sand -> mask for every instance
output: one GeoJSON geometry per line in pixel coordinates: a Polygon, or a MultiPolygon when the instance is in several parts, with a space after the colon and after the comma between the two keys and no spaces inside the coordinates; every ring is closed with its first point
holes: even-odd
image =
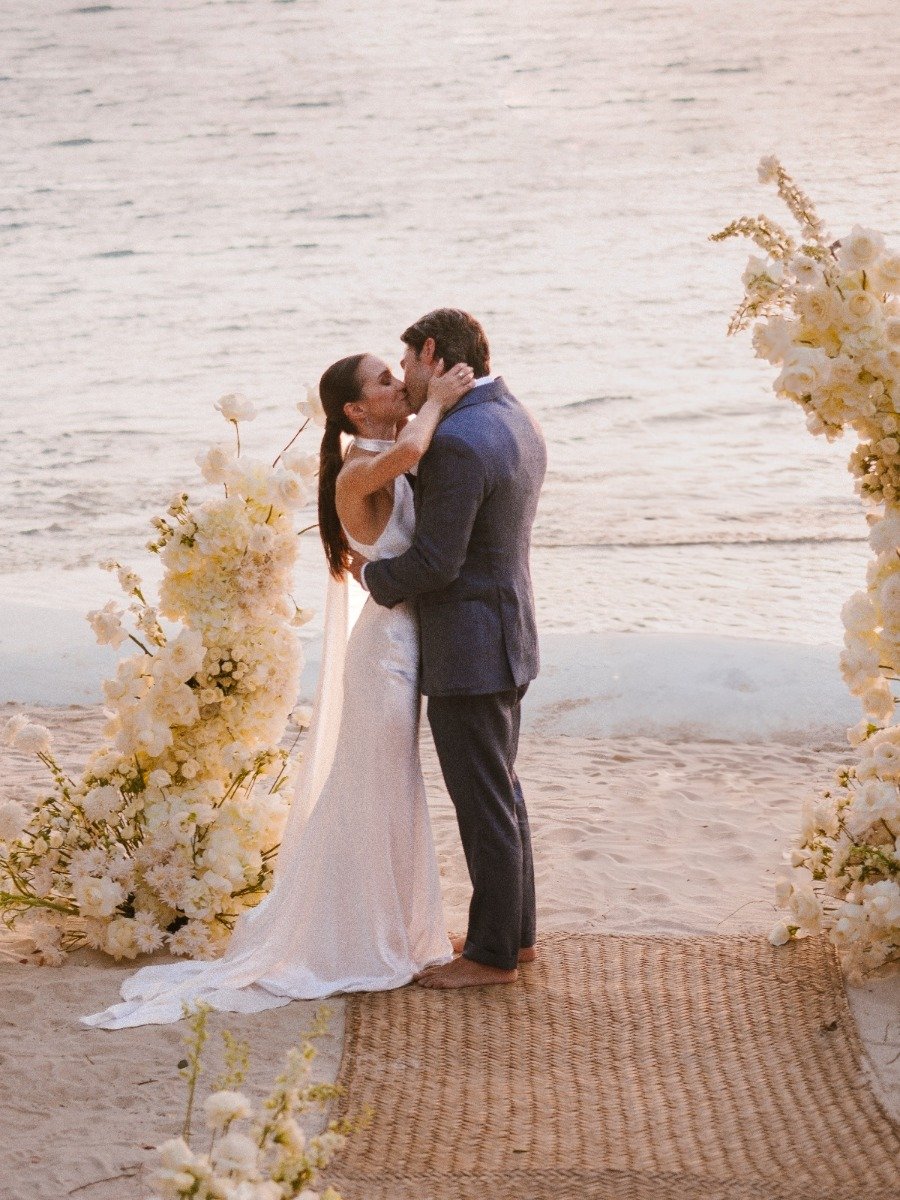
{"type": "MultiPolygon", "coordinates": [[[[688,934],[768,930],[776,916],[771,880],[797,824],[801,797],[829,784],[835,767],[849,756],[839,741],[744,743],[544,735],[533,728],[524,738],[518,763],[533,825],[540,929],[688,934]]],[[[76,1019],[116,1000],[120,981],[136,964],[116,964],[94,951],[77,951],[58,969],[0,961],[3,1149],[0,1153],[0,1200],[55,1200],[72,1195],[89,1200],[136,1200],[150,1194],[145,1180],[154,1145],[180,1130],[185,1089],[176,1067],[182,1051],[183,1025],[154,1026],[118,1031],[86,1029],[76,1019]]],[[[885,1108],[900,1121],[900,973],[846,988],[866,1053],[869,1078],[885,1108]]],[[[317,1003],[298,1002],[259,1015],[212,1014],[211,1052],[224,1027],[251,1041],[253,1066],[247,1088],[261,1093],[280,1067],[285,1052],[308,1026],[317,1003]]],[[[423,736],[423,752],[449,930],[463,930],[469,889],[451,803],[443,789],[429,737],[423,736]]],[[[29,713],[53,729],[58,759],[74,766],[83,758],[103,721],[98,707],[28,708],[29,713]]],[[[5,753],[0,795],[27,797],[41,780],[39,763],[13,752],[5,753]]],[[[321,1044],[316,1075],[333,1079],[341,1055],[343,1002],[335,997],[330,1036],[321,1044]]],[[[0,721],[20,708],[0,705],[0,721]]]]}

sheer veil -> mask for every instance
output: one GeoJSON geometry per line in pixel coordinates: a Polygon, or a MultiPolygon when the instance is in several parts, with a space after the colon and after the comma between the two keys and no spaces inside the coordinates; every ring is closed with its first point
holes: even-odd
{"type": "Polygon", "coordinates": [[[343,700],[343,677],[350,622],[350,584],[347,577],[337,581],[329,572],[327,578],[321,663],[310,726],[280,847],[274,867],[272,889],[259,905],[241,915],[226,950],[226,960],[249,945],[248,936],[252,934],[253,946],[258,946],[276,924],[285,887],[296,885],[295,863],[303,832],[329,774],[336,750],[343,700]]]}

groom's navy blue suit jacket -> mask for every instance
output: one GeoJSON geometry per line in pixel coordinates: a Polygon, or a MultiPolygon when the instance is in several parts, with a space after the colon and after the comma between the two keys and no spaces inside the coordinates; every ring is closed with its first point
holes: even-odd
{"type": "Polygon", "coordinates": [[[390,608],[403,600],[417,602],[421,645],[421,690],[425,695],[486,694],[521,686],[538,675],[539,659],[533,595],[529,564],[530,535],[546,467],[546,445],[537,424],[499,377],[468,392],[440,423],[419,468],[415,492],[416,526],[413,546],[399,557],[373,562],[366,567],[366,583],[375,602],[390,608]]]}

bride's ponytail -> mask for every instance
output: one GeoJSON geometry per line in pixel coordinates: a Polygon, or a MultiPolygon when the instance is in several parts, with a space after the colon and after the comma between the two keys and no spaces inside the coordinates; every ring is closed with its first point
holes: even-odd
{"type": "Polygon", "coordinates": [[[321,377],[319,391],[326,418],[326,424],[320,450],[318,509],[319,530],[331,575],[340,580],[348,567],[350,551],[336,508],[336,480],[343,463],[341,433],[351,435],[356,432],[343,410],[345,405],[359,399],[358,367],[366,355],[360,354],[342,359],[330,366],[321,377]]]}

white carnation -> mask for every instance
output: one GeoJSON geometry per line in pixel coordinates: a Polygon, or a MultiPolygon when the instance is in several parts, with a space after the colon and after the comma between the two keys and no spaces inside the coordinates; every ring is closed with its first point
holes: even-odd
{"type": "Polygon", "coordinates": [[[875,265],[885,245],[885,239],[879,232],[856,225],[852,229],[851,233],[841,240],[838,253],[839,262],[843,270],[851,272],[868,269],[875,265]]]}
{"type": "Polygon", "coordinates": [[[82,799],[82,806],[89,821],[107,821],[124,805],[119,789],[110,785],[106,785],[91,789],[82,799]]]}
{"type": "Polygon", "coordinates": [[[792,350],[797,329],[796,323],[779,316],[774,316],[765,321],[758,322],[754,327],[752,341],[755,353],[760,357],[775,365],[780,365],[792,350]]]}
{"type": "Polygon", "coordinates": [[[0,842],[11,843],[18,839],[28,824],[29,814],[23,805],[14,800],[8,800],[0,803],[0,842]]]}

